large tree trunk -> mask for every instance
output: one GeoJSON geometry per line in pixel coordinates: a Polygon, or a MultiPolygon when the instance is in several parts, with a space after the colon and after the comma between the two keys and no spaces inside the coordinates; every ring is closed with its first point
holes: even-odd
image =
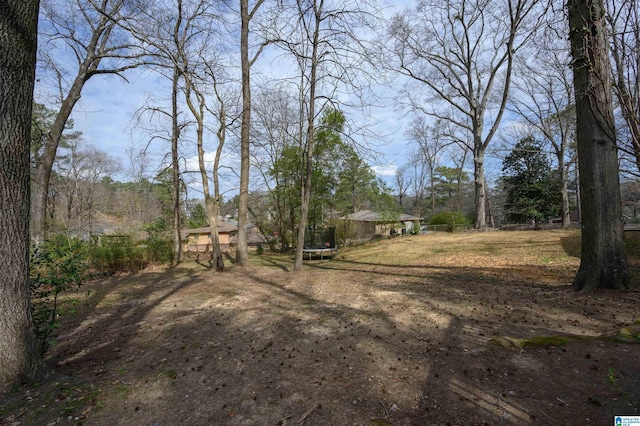
{"type": "Polygon", "coordinates": [[[172,138],[171,142],[172,162],[172,196],[174,247],[174,258],[173,262],[175,266],[180,263],[182,259],[181,224],[180,203],[180,173],[179,168],[178,145],[180,134],[180,130],[178,120],[178,111],[177,100],[179,73],[179,70],[175,65],[173,70],[172,93],[172,138]]]}
{"type": "Polygon", "coordinates": [[[605,25],[605,12],[602,0],[568,0],[569,30],[572,54],[577,117],[577,144],[579,164],[582,213],[582,241],[581,264],[573,283],[575,290],[594,290],[600,288],[623,289],[632,287],[625,252],[623,226],[622,222],[618,163],[612,102],[610,65],[607,47],[608,40],[605,25]]]}
{"type": "Polygon", "coordinates": [[[241,63],[242,85],[242,102],[243,108],[242,113],[241,126],[240,157],[241,155],[240,178],[239,198],[238,207],[238,229],[237,236],[238,240],[236,250],[236,261],[239,266],[248,266],[247,233],[248,195],[250,164],[250,140],[251,106],[250,75],[250,64],[248,51],[250,14],[249,9],[248,0],[240,0],[241,14],[241,41],[240,45],[241,63]]]}
{"type": "Polygon", "coordinates": [[[486,216],[486,186],[484,170],[484,154],[485,150],[481,143],[475,143],[473,152],[474,154],[474,176],[475,198],[476,215],[475,224],[475,228],[479,229],[483,229],[487,227],[486,216]]]}
{"type": "Polygon", "coordinates": [[[38,0],[7,0],[0,3],[0,93],[0,171],[0,266],[0,364],[0,393],[4,393],[16,384],[33,377],[38,365],[36,354],[30,306],[29,279],[29,216],[30,190],[29,163],[32,104],[35,71],[38,5],[38,0]]]}

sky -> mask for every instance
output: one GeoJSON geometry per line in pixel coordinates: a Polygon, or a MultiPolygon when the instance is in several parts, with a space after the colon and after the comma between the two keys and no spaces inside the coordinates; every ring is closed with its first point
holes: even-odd
{"type": "MultiPolygon", "coordinates": [[[[116,158],[125,169],[120,175],[120,180],[126,180],[130,161],[127,151],[133,149],[136,153],[148,147],[149,160],[157,165],[161,162],[161,153],[169,151],[166,143],[153,142],[148,146],[150,137],[136,121],[136,113],[145,103],[147,97],[160,95],[159,87],[165,83],[155,75],[147,72],[134,71],[127,74],[128,82],[119,77],[109,75],[93,77],[85,86],[81,97],[72,114],[74,124],[73,129],[82,132],[84,140],[88,143],[116,158]]],[[[372,141],[376,146],[372,149],[384,155],[370,159],[370,164],[378,176],[388,181],[394,176],[396,169],[407,161],[406,152],[407,139],[404,133],[403,113],[395,110],[391,105],[374,112],[375,120],[357,115],[354,110],[350,119],[355,121],[357,125],[362,125],[366,122],[380,121],[368,130],[379,135],[384,135],[384,139],[372,141]]],[[[187,169],[197,170],[197,158],[194,151],[186,159],[187,169]]],[[[226,158],[225,165],[237,169],[237,157],[231,153],[226,158]]],[[[205,157],[212,159],[214,146],[205,157]]],[[[354,135],[354,139],[361,142],[362,138],[358,135],[354,135]]],[[[229,185],[233,185],[233,177],[229,177],[229,185]]],[[[196,183],[193,186],[196,190],[202,186],[196,183]]],[[[193,179],[197,182],[199,177],[193,174],[193,179]]],[[[148,122],[142,125],[148,127],[148,122]]]]}
{"type": "MultiPolygon", "coordinates": [[[[162,155],[170,150],[167,143],[150,142],[150,135],[142,128],[150,126],[148,122],[136,123],[136,113],[149,98],[163,97],[167,100],[166,80],[149,71],[138,69],[128,71],[125,75],[128,81],[114,75],[100,75],[93,77],[85,84],[81,98],[73,112],[74,130],[81,131],[86,142],[116,158],[123,168],[123,172],[115,178],[120,181],[129,179],[126,172],[130,166],[127,150],[139,152],[147,148],[149,166],[156,170],[163,160],[162,155]]],[[[393,98],[397,95],[393,88],[380,85],[375,88],[384,100],[384,105],[371,107],[369,115],[365,116],[358,110],[345,109],[345,114],[355,127],[365,126],[368,133],[378,136],[373,138],[355,134],[352,139],[361,145],[372,147],[367,156],[371,169],[390,186],[394,187],[395,171],[409,161],[410,143],[404,132],[409,120],[406,113],[394,106],[393,98]]],[[[271,76],[286,74],[289,65],[267,50],[256,64],[254,75],[271,76]]],[[[239,170],[238,154],[231,152],[223,159],[228,172],[223,175],[225,190],[231,192],[237,187],[237,177],[228,171],[239,170]]],[[[197,170],[197,159],[194,149],[185,153],[186,170],[197,170]]],[[[201,187],[198,174],[190,172],[187,176],[196,197],[201,187]]],[[[36,100],[46,103],[46,95],[50,89],[43,84],[36,84],[36,100]]],[[[400,4],[397,8],[385,8],[385,15],[390,15],[404,6],[400,4]]],[[[207,158],[213,158],[213,152],[207,152],[207,158]]]]}

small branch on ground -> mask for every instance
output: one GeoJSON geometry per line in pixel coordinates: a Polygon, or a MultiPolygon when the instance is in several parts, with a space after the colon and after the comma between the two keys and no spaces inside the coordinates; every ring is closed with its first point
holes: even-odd
{"type": "Polygon", "coordinates": [[[308,410],[302,415],[298,421],[298,425],[300,426],[303,425],[306,420],[313,412],[314,411],[320,407],[321,407],[321,404],[320,403],[316,403],[315,405],[308,410]]]}

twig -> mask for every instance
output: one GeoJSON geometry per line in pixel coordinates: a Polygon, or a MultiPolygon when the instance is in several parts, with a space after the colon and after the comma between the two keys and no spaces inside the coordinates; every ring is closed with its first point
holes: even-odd
{"type": "Polygon", "coordinates": [[[435,406],[439,408],[440,406],[440,404],[435,395],[432,395],[432,398],[434,402],[435,406]]]}
{"type": "Polygon", "coordinates": [[[379,399],[379,402],[383,409],[386,417],[388,418],[390,417],[389,412],[383,400],[381,399],[379,399]]]}
{"type": "Polygon", "coordinates": [[[539,410],[540,412],[548,418],[553,421],[553,418],[548,415],[543,411],[540,408],[539,410]]]}
{"type": "MultiPolygon", "coordinates": [[[[497,396],[499,410],[501,411],[500,423],[503,424],[504,424],[505,416],[505,409],[502,404],[502,394],[498,394],[498,398],[497,396]]],[[[503,392],[506,393],[506,390],[503,392]]]]}
{"type": "Polygon", "coordinates": [[[276,426],[282,426],[286,424],[288,420],[293,416],[291,414],[279,420],[275,425],[276,426]]]}
{"type": "Polygon", "coordinates": [[[314,411],[322,405],[318,403],[315,404],[315,405],[308,410],[302,415],[298,421],[298,425],[301,426],[312,413],[314,411]]]}

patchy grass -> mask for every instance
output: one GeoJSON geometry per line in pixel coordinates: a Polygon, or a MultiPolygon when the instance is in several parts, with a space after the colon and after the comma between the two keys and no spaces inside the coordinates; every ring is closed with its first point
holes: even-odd
{"type": "MultiPolygon", "coordinates": [[[[341,425],[345,424],[378,425],[453,424],[607,424],[614,414],[640,415],[640,345],[632,343],[638,334],[640,291],[574,293],[569,285],[579,265],[580,237],[577,231],[527,231],[523,232],[445,233],[397,237],[342,250],[331,260],[305,261],[304,271],[292,272],[294,256],[269,253],[251,256],[247,269],[232,264],[222,275],[192,261],[175,268],[151,268],[136,275],[118,276],[89,284],[90,295],[73,294],[75,314],[64,316],[47,363],[66,378],[24,388],[0,401],[0,424],[40,425],[57,424],[110,425],[116,424],[341,425]],[[488,344],[502,335],[510,348],[488,344]]],[[[632,238],[627,239],[630,262],[636,272],[640,255],[632,238]]]]}

